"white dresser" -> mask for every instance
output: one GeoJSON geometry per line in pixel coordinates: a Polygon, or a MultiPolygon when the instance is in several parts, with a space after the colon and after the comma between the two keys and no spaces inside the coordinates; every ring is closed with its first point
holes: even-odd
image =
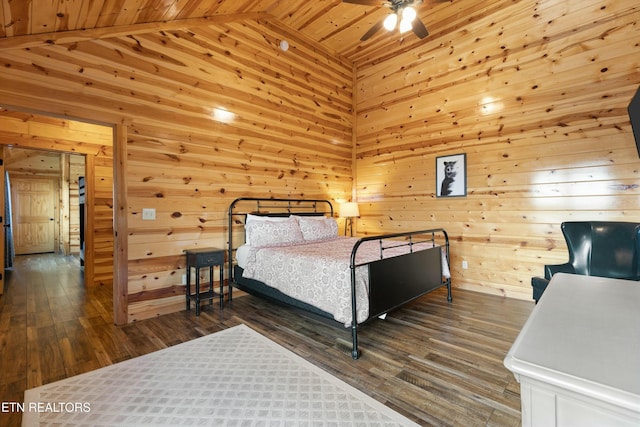
{"type": "Polygon", "coordinates": [[[522,427],[583,426],[640,426],[640,282],[565,274],[560,272],[554,276],[504,360],[505,366],[513,372],[521,387],[522,427]]]}

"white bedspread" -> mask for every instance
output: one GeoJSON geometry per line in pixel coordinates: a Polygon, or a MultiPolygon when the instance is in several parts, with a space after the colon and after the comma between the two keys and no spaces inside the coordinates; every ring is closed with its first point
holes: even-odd
{"type": "MultiPolygon", "coordinates": [[[[339,237],[328,241],[289,246],[256,248],[250,247],[246,255],[243,277],[257,280],[277,289],[287,295],[316,307],[333,315],[334,319],[348,327],[352,322],[350,260],[351,252],[358,238],[339,237]]],[[[358,267],[356,271],[357,323],[365,321],[369,316],[368,297],[368,280],[366,267],[358,267]]],[[[381,259],[379,241],[368,241],[361,245],[358,251],[357,264],[381,259]]],[[[409,252],[409,247],[386,249],[384,258],[400,255],[409,252]]],[[[434,247],[429,243],[421,243],[413,246],[413,251],[434,247]]],[[[448,277],[448,267],[443,269],[443,274],[448,277]]],[[[388,241],[387,246],[398,242],[388,241]]],[[[443,257],[443,267],[447,264],[443,257]]]]}

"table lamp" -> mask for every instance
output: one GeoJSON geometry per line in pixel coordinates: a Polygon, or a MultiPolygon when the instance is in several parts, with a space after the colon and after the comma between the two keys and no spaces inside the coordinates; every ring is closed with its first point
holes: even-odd
{"type": "Polygon", "coordinates": [[[345,218],[345,237],[347,233],[347,228],[349,228],[351,232],[351,236],[353,236],[352,221],[354,217],[359,217],[359,212],[358,203],[354,202],[345,202],[340,205],[340,217],[345,218]]]}

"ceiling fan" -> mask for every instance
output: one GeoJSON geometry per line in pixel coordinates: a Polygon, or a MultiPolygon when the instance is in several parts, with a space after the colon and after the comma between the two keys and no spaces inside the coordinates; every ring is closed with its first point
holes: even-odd
{"type": "Polygon", "coordinates": [[[411,30],[421,39],[427,37],[429,33],[423,22],[417,17],[416,6],[422,4],[422,0],[390,0],[386,1],[376,0],[341,0],[345,3],[372,6],[383,6],[388,8],[392,11],[386,18],[373,25],[359,40],[364,41],[368,39],[383,27],[391,32],[399,24],[399,29],[401,33],[411,30]]]}

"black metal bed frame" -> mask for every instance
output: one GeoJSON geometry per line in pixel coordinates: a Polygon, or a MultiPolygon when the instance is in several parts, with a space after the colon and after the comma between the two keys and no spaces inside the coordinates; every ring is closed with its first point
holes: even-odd
{"type": "MultiPolygon", "coordinates": [[[[356,268],[361,267],[368,268],[369,282],[369,320],[381,315],[442,286],[447,286],[447,301],[452,302],[451,279],[442,277],[442,248],[444,248],[447,264],[450,260],[448,235],[443,228],[431,229],[364,237],[357,240],[353,248],[350,259],[352,315],[351,327],[352,343],[352,359],[358,359],[361,353],[358,348],[358,332],[356,290],[356,268]],[[370,241],[380,241],[380,260],[357,264],[357,250],[363,244],[370,241]],[[405,246],[409,248],[408,254],[384,258],[385,250],[405,246]],[[430,241],[434,246],[429,249],[413,250],[414,245],[430,241]],[[445,241],[443,245],[436,245],[436,237],[445,241]],[[399,283],[399,286],[389,287],[388,283],[399,283]],[[395,244],[382,245],[390,241],[395,244]]],[[[235,247],[233,243],[234,224],[244,224],[247,214],[275,216],[295,215],[328,216],[333,217],[334,211],[330,201],[318,199],[291,199],[242,197],[236,199],[229,205],[228,218],[228,271],[229,289],[228,300],[232,301],[232,287],[239,286],[234,273],[233,263],[235,247]],[[237,211],[236,206],[242,203],[249,203],[249,208],[237,211]]]]}

